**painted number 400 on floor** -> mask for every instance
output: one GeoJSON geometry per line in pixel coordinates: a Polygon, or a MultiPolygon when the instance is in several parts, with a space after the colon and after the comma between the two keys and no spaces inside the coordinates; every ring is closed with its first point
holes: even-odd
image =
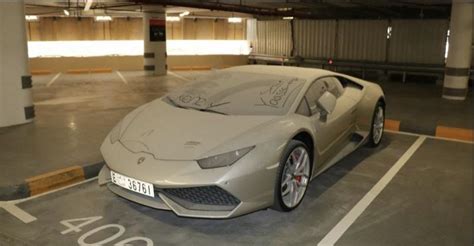
{"type": "MultiPolygon", "coordinates": [[[[78,244],[86,246],[89,245],[104,245],[110,243],[117,240],[125,233],[125,229],[122,225],[116,224],[107,224],[95,228],[88,231],[80,236],[77,241],[78,244]],[[103,231],[116,231],[113,235],[107,237],[100,240],[97,240],[98,237],[92,235],[103,231]],[[90,238],[95,238],[96,240],[95,242],[90,238]]],[[[70,219],[60,221],[61,224],[68,227],[60,233],[64,235],[73,232],[80,232],[83,230],[81,228],[100,220],[104,217],[101,216],[95,216],[91,217],[70,219]]],[[[114,243],[113,245],[118,246],[132,245],[134,244],[141,243],[141,245],[145,243],[148,246],[152,246],[154,242],[150,239],[145,237],[134,236],[136,237],[130,237],[114,243]]]]}

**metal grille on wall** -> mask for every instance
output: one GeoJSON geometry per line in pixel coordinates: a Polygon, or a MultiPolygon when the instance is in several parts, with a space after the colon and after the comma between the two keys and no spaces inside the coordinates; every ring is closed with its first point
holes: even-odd
{"type": "Polygon", "coordinates": [[[349,60],[368,61],[381,62],[385,61],[386,57],[387,34],[388,20],[338,20],[337,44],[336,59],[349,60]]]}
{"type": "MultiPolygon", "coordinates": [[[[440,65],[444,63],[444,57],[448,20],[323,20],[293,20],[293,29],[295,56],[300,56],[304,58],[319,58],[324,59],[333,58],[341,60],[377,62],[406,63],[433,64],[440,65]],[[389,40],[387,32],[390,25],[391,35],[389,40]]],[[[277,56],[290,56],[292,44],[292,30],[291,21],[257,21],[257,40],[253,53],[277,56]]]]}
{"type": "Polygon", "coordinates": [[[321,58],[334,57],[335,51],[336,25],[336,20],[294,20],[294,29],[295,51],[297,55],[308,58],[321,58]]]}
{"type": "Polygon", "coordinates": [[[388,62],[403,63],[439,64],[444,64],[445,45],[448,26],[448,20],[392,20],[391,24],[392,28],[392,32],[389,49],[388,62]]]}
{"type": "Polygon", "coordinates": [[[292,44],[291,39],[291,29],[289,21],[257,21],[257,38],[253,52],[259,54],[271,55],[276,56],[290,56],[292,44]]]}

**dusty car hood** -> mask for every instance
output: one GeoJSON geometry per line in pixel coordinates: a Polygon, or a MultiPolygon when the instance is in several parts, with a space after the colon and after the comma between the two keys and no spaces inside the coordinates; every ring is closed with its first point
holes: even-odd
{"type": "MultiPolygon", "coordinates": [[[[139,113],[124,126],[122,126],[122,131],[120,141],[129,151],[136,153],[147,153],[154,156],[155,159],[170,160],[195,160],[204,157],[206,153],[217,147],[255,127],[277,117],[278,116],[236,116],[197,111],[192,109],[183,109],[172,106],[158,99],[150,104],[139,113]]],[[[237,148],[246,146],[234,146],[237,148]]]]}

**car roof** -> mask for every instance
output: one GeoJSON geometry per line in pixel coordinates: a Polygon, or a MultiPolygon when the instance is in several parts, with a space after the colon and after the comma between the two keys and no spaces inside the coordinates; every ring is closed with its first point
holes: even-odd
{"type": "Polygon", "coordinates": [[[294,77],[306,80],[308,83],[319,77],[337,74],[327,70],[312,68],[307,68],[288,66],[266,65],[245,65],[243,66],[238,66],[225,69],[225,70],[230,71],[256,73],[276,75],[289,76],[294,77]]]}

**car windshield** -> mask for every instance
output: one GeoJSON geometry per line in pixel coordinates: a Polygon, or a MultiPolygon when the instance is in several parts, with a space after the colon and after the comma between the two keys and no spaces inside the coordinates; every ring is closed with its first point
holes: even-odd
{"type": "Polygon", "coordinates": [[[288,76],[279,76],[267,74],[231,71],[218,71],[197,80],[197,81],[166,95],[162,100],[169,104],[178,107],[223,114],[232,115],[281,115],[286,114],[296,98],[304,83],[304,79],[288,76]]]}

